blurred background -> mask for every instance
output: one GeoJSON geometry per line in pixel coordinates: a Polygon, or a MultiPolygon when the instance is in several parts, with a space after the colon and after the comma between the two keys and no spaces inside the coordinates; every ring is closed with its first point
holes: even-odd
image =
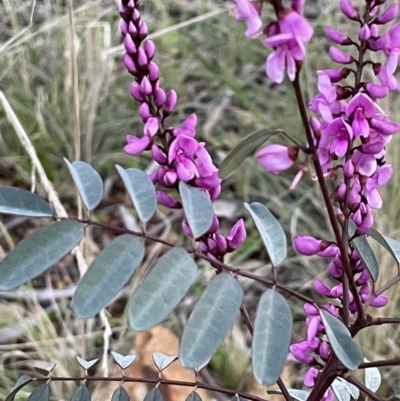
{"type": "MultiPolygon", "coordinates": [[[[105,183],[105,199],[92,217],[100,222],[134,228],[137,224],[135,215],[115,170],[115,164],[146,169],[152,161],[145,155],[133,158],[122,152],[127,132],[141,135],[142,123],[137,112],[137,105],[128,92],[132,79],[123,66],[117,2],[110,0],[64,1],[60,0],[3,0],[0,6],[0,184],[32,189],[46,198],[46,193],[38,178],[20,134],[21,127],[26,131],[45,171],[69,213],[76,214],[78,204],[75,189],[62,158],[74,160],[77,153],[101,173],[105,183]]],[[[261,129],[282,128],[303,143],[304,136],[290,81],[275,86],[265,75],[265,60],[270,51],[262,45],[262,37],[250,40],[244,36],[244,25],[236,22],[232,2],[220,0],[142,0],[141,10],[157,49],[155,60],[160,67],[163,87],[178,92],[178,107],[168,121],[172,127],[181,124],[189,113],[195,112],[199,119],[197,134],[207,145],[217,166],[245,136],[261,129]]],[[[23,288],[11,293],[0,293],[0,401],[4,400],[20,374],[38,375],[32,368],[56,362],[55,375],[79,375],[76,354],[90,360],[101,356],[104,342],[101,320],[77,321],[70,311],[70,299],[79,276],[72,257],[65,258],[50,271],[23,288]]],[[[317,184],[306,175],[294,190],[288,190],[296,171],[295,167],[279,177],[265,173],[251,157],[223,183],[223,192],[215,207],[225,233],[238,218],[245,218],[248,237],[245,244],[226,262],[264,276],[271,274],[268,258],[260,238],[243,206],[243,202],[261,201],[276,215],[287,233],[288,244],[295,233],[331,239],[317,184]]],[[[211,267],[201,262],[202,273],[196,286],[164,325],[168,332],[161,330],[137,336],[129,329],[123,310],[132,289],[164,249],[151,244],[143,270],[133,278],[132,284],[107,310],[112,332],[110,349],[123,353],[147,348],[150,340],[155,343],[153,351],[168,352],[165,338],[171,338],[174,347],[190,310],[213,275],[211,267]]],[[[229,337],[203,372],[201,379],[215,385],[244,390],[266,397],[265,390],[256,385],[250,374],[250,335],[238,319],[229,337]]],[[[338,14],[338,2],[333,0],[308,0],[304,11],[315,27],[315,35],[308,47],[308,57],[303,66],[302,83],[305,97],[309,101],[316,93],[316,69],[333,68],[327,54],[330,44],[324,37],[323,26],[330,25],[355,36],[358,29],[338,14]]],[[[388,149],[387,161],[394,166],[395,174],[383,194],[384,207],[375,214],[376,228],[386,235],[400,240],[399,220],[400,142],[395,137],[388,149]]],[[[278,280],[313,297],[312,277],[328,279],[325,263],[318,259],[300,257],[290,250],[289,257],[278,272],[278,280]]],[[[400,357],[400,341],[397,326],[387,326],[365,330],[356,337],[367,359],[371,360],[400,357]]],[[[47,221],[1,215],[0,226],[0,257],[4,256],[20,241],[47,221]]],[[[160,209],[151,230],[181,244],[185,240],[180,231],[181,213],[160,209]]],[[[91,229],[84,244],[85,258],[90,262],[113,238],[107,233],[91,229]]],[[[305,338],[304,314],[301,303],[289,297],[295,322],[292,342],[305,338]]],[[[243,280],[246,304],[253,316],[264,288],[256,283],[243,280]]],[[[396,389],[400,373],[398,368],[380,369],[383,377],[381,396],[391,396],[396,389]]],[[[387,254],[374,244],[380,263],[380,284],[397,274],[397,268],[387,254]]],[[[301,388],[304,369],[290,358],[283,375],[289,387],[301,388]]],[[[395,93],[379,104],[393,120],[400,121],[400,97],[395,93]]],[[[400,293],[395,286],[388,293],[391,301],[387,307],[374,313],[380,316],[398,316],[400,293]]],[[[61,400],[69,398],[76,385],[72,383],[52,383],[53,396],[61,400]]],[[[265,22],[273,20],[269,4],[264,4],[265,22]]],[[[27,386],[15,399],[25,399],[34,386],[27,386]]],[[[209,398],[226,399],[210,393],[209,398]]]]}

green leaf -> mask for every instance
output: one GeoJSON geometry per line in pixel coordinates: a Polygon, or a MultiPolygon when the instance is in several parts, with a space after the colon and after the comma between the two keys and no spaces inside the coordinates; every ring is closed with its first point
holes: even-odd
{"type": "Polygon", "coordinates": [[[111,354],[114,359],[121,369],[123,369],[123,370],[127,368],[134,363],[137,358],[137,356],[136,354],[128,355],[124,356],[116,352],[112,351],[111,354]]]}
{"type": "Polygon", "coordinates": [[[351,397],[351,396],[347,388],[343,382],[338,379],[335,379],[332,384],[331,387],[338,401],[350,401],[351,397]]]}
{"type": "Polygon", "coordinates": [[[142,222],[148,222],[157,210],[157,201],[155,188],[151,180],[145,172],[135,168],[124,169],[120,166],[116,164],[116,168],[127,190],[139,217],[142,222]]]}
{"type": "Polygon", "coordinates": [[[33,380],[32,378],[26,375],[22,375],[17,381],[12,391],[7,397],[5,401],[13,401],[17,393],[25,386],[33,380]]]}
{"type": "Polygon", "coordinates": [[[78,244],[84,235],[84,226],[80,223],[66,220],[54,223],[48,226],[41,228],[18,244],[0,263],[0,290],[9,291],[22,284],[41,274],[64,256],[78,244]]]}
{"type": "Polygon", "coordinates": [[[186,401],[202,401],[201,397],[199,396],[197,392],[194,391],[192,392],[187,396],[186,401]]]}
{"type": "Polygon", "coordinates": [[[290,309],[284,297],[274,290],[267,290],[262,296],[258,305],[255,323],[252,347],[252,358],[253,372],[254,376],[259,383],[263,385],[270,385],[275,383],[282,372],[289,350],[292,327],[292,317],[290,309]]]}
{"type": "Polygon", "coordinates": [[[325,310],[321,309],[320,312],[327,335],[334,352],[340,361],[350,370],[356,370],[363,360],[363,356],[359,347],[352,337],[349,331],[343,323],[338,319],[325,310]]]}
{"type": "Polygon", "coordinates": [[[95,209],[99,204],[103,196],[103,183],[100,175],[93,167],[86,163],[81,161],[75,161],[71,163],[64,157],[65,164],[66,163],[72,177],[81,197],[84,204],[89,211],[95,209]]]}
{"type": "Polygon", "coordinates": [[[171,356],[158,352],[153,352],[153,354],[152,354],[154,362],[160,372],[166,368],[178,358],[175,356],[171,356]]]}
{"type": "Polygon", "coordinates": [[[245,203],[245,207],[250,213],[262,238],[269,255],[272,265],[276,266],[283,262],[287,255],[287,245],[285,232],[278,221],[266,207],[258,202],[255,202],[250,204],[245,203]]]}
{"type": "Polygon", "coordinates": [[[391,255],[398,265],[400,264],[400,242],[393,239],[389,237],[383,235],[376,230],[372,228],[371,228],[368,233],[371,237],[383,246],[391,255]]]}
{"type": "MultiPolygon", "coordinates": [[[[311,392],[303,390],[295,389],[289,389],[291,388],[287,389],[290,396],[294,399],[300,401],[306,401],[310,393],[311,392]]],[[[273,395],[278,394],[282,395],[282,392],[279,390],[267,390],[267,393],[273,395]]]]}
{"type": "Polygon", "coordinates": [[[44,368],[34,367],[34,368],[37,372],[44,376],[48,376],[55,367],[56,365],[54,362],[53,364],[48,367],[49,368],[43,369],[44,368]]]}
{"type": "MultiPolygon", "coordinates": [[[[362,236],[354,238],[352,241],[354,247],[359,254],[361,259],[365,265],[370,274],[372,279],[375,281],[377,280],[379,273],[379,265],[376,257],[374,253],[365,236],[366,235],[362,235],[362,236]]],[[[352,237],[356,231],[357,227],[351,220],[348,220],[349,225],[348,229],[350,237],[352,237]]]]}
{"type": "Polygon", "coordinates": [[[88,361],[87,361],[82,358],[78,356],[76,356],[77,361],[81,367],[85,370],[87,370],[89,369],[96,364],[99,360],[99,358],[88,361]]]}
{"type": "MultiPolygon", "coordinates": [[[[379,369],[376,367],[370,367],[365,369],[365,386],[373,392],[375,393],[379,388],[381,384],[381,375],[379,369]]],[[[364,361],[366,362],[370,362],[365,358],[364,361]]]]}
{"type": "Polygon", "coordinates": [[[143,401],[164,401],[163,398],[162,394],[158,388],[153,388],[145,397],[143,401]]]}
{"type": "Polygon", "coordinates": [[[106,248],[102,252],[92,263],[78,285],[73,298],[72,306],[77,317],[85,319],[93,316],[98,313],[111,302],[114,297],[118,294],[133,274],[141,262],[143,258],[145,250],[143,244],[136,238],[132,235],[126,234],[118,237],[106,248]]]}
{"type": "Polygon", "coordinates": [[[243,298],[243,291],[240,285],[234,277],[227,273],[221,273],[212,280],[195,306],[191,314],[185,327],[180,346],[180,359],[183,367],[194,368],[201,365],[212,356],[219,346],[223,341],[231,327],[238,312],[243,298]]]}
{"type": "Polygon", "coordinates": [[[357,401],[360,395],[360,390],[354,385],[346,380],[342,378],[338,378],[344,385],[347,389],[351,396],[353,398],[357,401]]]}
{"type": "Polygon", "coordinates": [[[26,190],[18,188],[0,186],[0,213],[9,214],[32,217],[50,217],[54,216],[54,212],[48,203],[37,195],[26,190]]]}
{"type": "Polygon", "coordinates": [[[136,290],[133,295],[130,302],[128,311],[129,321],[132,328],[139,331],[148,329],[162,322],[183,298],[195,280],[197,275],[197,266],[186,250],[176,247],[164,254],[136,290]]]}
{"type": "Polygon", "coordinates": [[[129,401],[130,399],[129,395],[125,389],[123,389],[125,388],[121,386],[117,388],[113,394],[111,401],[129,401]]]}
{"type": "Polygon", "coordinates": [[[30,395],[27,400],[28,401],[48,401],[50,397],[50,388],[49,384],[46,383],[41,385],[34,389],[34,390],[30,395]]]}
{"type": "Polygon", "coordinates": [[[228,177],[235,169],[239,167],[242,162],[249,156],[254,156],[254,152],[267,140],[272,136],[278,132],[277,130],[268,130],[264,129],[251,134],[240,142],[228,155],[224,160],[221,165],[219,171],[219,176],[223,179],[228,177]]]}
{"type": "Polygon", "coordinates": [[[89,401],[91,400],[91,396],[87,386],[82,384],[77,388],[73,394],[71,401],[89,401]]]}
{"type": "Polygon", "coordinates": [[[186,218],[194,238],[200,237],[206,233],[212,225],[214,213],[212,202],[209,196],[205,191],[195,187],[191,187],[182,181],[179,184],[179,189],[186,218]]]}

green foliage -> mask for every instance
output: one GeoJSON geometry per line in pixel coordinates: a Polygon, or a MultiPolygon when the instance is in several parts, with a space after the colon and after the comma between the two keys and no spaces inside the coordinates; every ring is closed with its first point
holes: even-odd
{"type": "Polygon", "coordinates": [[[130,196],[141,221],[146,223],[153,216],[156,211],[157,205],[156,193],[154,185],[146,173],[138,169],[134,168],[124,169],[120,166],[116,164],[116,168],[130,196]]]}
{"type": "Polygon", "coordinates": [[[89,401],[91,400],[91,396],[87,386],[82,384],[77,388],[73,394],[71,401],[89,401]]]}
{"type": "Polygon", "coordinates": [[[130,399],[129,395],[125,389],[124,387],[120,386],[114,391],[111,401],[129,401],[130,399]]]}
{"type": "Polygon", "coordinates": [[[178,358],[175,356],[171,356],[158,352],[153,352],[153,358],[154,362],[160,372],[166,368],[178,358]]]}
{"type": "Polygon", "coordinates": [[[50,205],[37,195],[28,191],[19,188],[9,187],[0,187],[0,213],[17,215],[21,216],[38,217],[51,217],[55,214],[50,205]]]}
{"type": "Polygon", "coordinates": [[[9,394],[5,400],[6,401],[14,401],[16,394],[25,386],[33,380],[32,378],[26,375],[22,375],[18,380],[15,385],[13,389],[10,394],[9,394]]]}
{"type": "Polygon", "coordinates": [[[162,394],[158,388],[154,388],[146,395],[143,401],[164,401],[162,394]]]}
{"type": "Polygon", "coordinates": [[[385,236],[380,233],[375,229],[371,228],[368,233],[368,234],[386,249],[391,255],[398,265],[400,264],[400,242],[393,239],[387,236],[385,236]]]}
{"type": "Polygon", "coordinates": [[[356,370],[363,360],[363,356],[357,343],[353,340],[349,331],[341,321],[325,310],[321,309],[320,312],[323,323],[330,343],[337,357],[349,370],[356,370]]]}
{"type": "Polygon", "coordinates": [[[193,234],[193,238],[198,238],[207,232],[212,225],[214,213],[212,203],[207,193],[198,188],[188,186],[187,184],[180,180],[179,189],[182,200],[183,207],[188,224],[193,234]]]}
{"type": "Polygon", "coordinates": [[[185,401],[202,401],[201,397],[199,396],[197,392],[194,391],[190,393],[187,397],[185,401]]]}
{"type": "Polygon", "coordinates": [[[105,249],[101,253],[88,268],[88,270],[82,278],[75,292],[72,304],[76,316],[83,319],[91,317],[98,313],[111,302],[128,281],[142,261],[145,250],[143,245],[138,239],[131,235],[126,234],[118,237],[105,249]]]}
{"type": "Polygon", "coordinates": [[[179,358],[183,366],[187,367],[196,368],[202,365],[208,361],[227,335],[239,310],[243,296],[243,291],[237,280],[227,273],[221,273],[212,280],[196,305],[189,318],[183,334],[180,346],[179,358]]]}
{"type": "Polygon", "coordinates": [[[121,369],[125,369],[132,365],[135,361],[137,357],[136,355],[128,355],[124,356],[114,351],[112,351],[111,354],[114,359],[121,369]]]}
{"type": "Polygon", "coordinates": [[[290,309],[284,297],[274,290],[267,290],[261,297],[257,310],[252,345],[252,352],[253,372],[256,379],[260,384],[267,385],[274,384],[278,379],[283,369],[288,354],[292,329],[292,317],[290,309]]]}
{"type": "Polygon", "coordinates": [[[272,265],[276,266],[283,262],[287,255],[287,248],[286,235],[279,222],[265,206],[257,202],[249,204],[245,203],[245,207],[250,213],[262,238],[270,258],[272,265]]]}
{"type": "Polygon", "coordinates": [[[99,173],[88,164],[81,161],[76,161],[71,163],[64,157],[65,164],[66,163],[72,177],[82,199],[87,209],[90,211],[96,208],[99,204],[103,196],[103,183],[99,173]]]}
{"type": "Polygon", "coordinates": [[[146,330],[163,321],[174,308],[175,308],[185,295],[195,280],[197,275],[197,266],[187,251],[182,248],[173,248],[160,258],[160,259],[136,290],[131,299],[129,306],[128,313],[130,325],[136,330],[146,330]]]}
{"type": "Polygon", "coordinates": [[[0,264],[0,290],[10,290],[28,281],[42,273],[64,256],[80,242],[84,234],[84,228],[83,224],[72,221],[60,221],[39,229],[33,234],[19,243],[6,257],[0,264]]]}
{"type": "Polygon", "coordinates": [[[28,398],[27,401],[48,401],[50,398],[50,388],[49,384],[45,383],[46,384],[42,384],[35,388],[28,398]]]}

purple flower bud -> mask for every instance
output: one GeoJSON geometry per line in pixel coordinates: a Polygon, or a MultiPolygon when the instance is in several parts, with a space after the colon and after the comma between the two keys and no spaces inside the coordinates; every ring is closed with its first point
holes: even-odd
{"type": "Polygon", "coordinates": [[[135,24],[139,21],[140,17],[140,13],[138,9],[135,7],[131,7],[133,8],[132,15],[132,20],[135,24]]]}
{"type": "Polygon", "coordinates": [[[123,19],[121,19],[120,24],[120,30],[123,35],[126,35],[128,31],[128,26],[127,22],[123,19]]]}
{"type": "Polygon", "coordinates": [[[302,342],[294,344],[290,346],[290,350],[295,358],[299,361],[304,363],[306,364],[310,364],[315,360],[308,354],[314,349],[312,349],[307,341],[302,342]]]}
{"type": "Polygon", "coordinates": [[[137,48],[131,36],[132,35],[126,34],[124,40],[124,46],[128,54],[135,55],[137,52],[137,48]]]}
{"type": "Polygon", "coordinates": [[[371,96],[377,99],[381,99],[386,97],[388,95],[389,89],[386,87],[378,84],[368,83],[365,86],[365,88],[371,96]]]}
{"type": "Polygon", "coordinates": [[[155,100],[157,107],[161,107],[165,104],[166,100],[166,96],[165,91],[161,88],[160,87],[155,90],[155,100]]]}
{"type": "Polygon", "coordinates": [[[348,42],[348,37],[345,35],[341,33],[332,27],[330,26],[326,26],[325,29],[325,33],[329,40],[339,44],[344,44],[347,40],[348,42]]]}
{"type": "Polygon", "coordinates": [[[143,94],[147,96],[151,94],[153,90],[151,84],[146,76],[144,76],[142,80],[140,85],[140,89],[143,94]]]}
{"type": "Polygon", "coordinates": [[[355,171],[354,166],[351,160],[350,159],[345,162],[343,169],[344,176],[347,178],[349,178],[353,177],[355,171]]]}
{"type": "Polygon", "coordinates": [[[139,32],[139,37],[142,41],[143,40],[147,37],[148,33],[148,31],[147,24],[143,21],[141,21],[139,25],[138,34],[139,32]]]}
{"type": "Polygon", "coordinates": [[[206,254],[208,253],[208,248],[207,244],[203,241],[199,241],[199,246],[201,251],[206,254]]]}
{"type": "Polygon", "coordinates": [[[193,235],[191,229],[188,224],[185,218],[182,222],[182,227],[185,232],[189,237],[193,238],[193,235]]]}
{"type": "Polygon", "coordinates": [[[305,0],[292,0],[292,4],[291,6],[292,10],[300,14],[302,10],[305,3],[305,0]]]}
{"type": "Polygon", "coordinates": [[[173,90],[171,90],[167,93],[167,97],[165,106],[163,112],[164,110],[164,114],[168,115],[169,114],[173,111],[176,105],[177,101],[177,93],[173,90]]]}
{"type": "Polygon", "coordinates": [[[125,54],[123,58],[123,62],[129,73],[130,73],[135,76],[138,74],[138,71],[134,62],[129,54],[125,54]]]}
{"type": "Polygon", "coordinates": [[[363,269],[365,270],[362,270],[361,274],[356,281],[356,285],[363,285],[370,280],[371,277],[370,274],[366,268],[363,269]]]}
{"type": "Polygon", "coordinates": [[[246,237],[246,232],[243,219],[241,219],[237,221],[237,222],[231,229],[227,237],[227,242],[230,249],[234,250],[236,249],[245,241],[246,237]]]}
{"type": "Polygon", "coordinates": [[[217,250],[217,246],[214,240],[210,238],[208,238],[207,241],[207,245],[210,252],[215,254],[217,250]]]}
{"type": "Polygon", "coordinates": [[[147,71],[148,65],[148,60],[145,51],[141,48],[139,48],[137,57],[139,66],[145,71],[147,71]]]}
{"type": "Polygon", "coordinates": [[[331,46],[329,52],[330,57],[334,62],[342,64],[349,64],[353,62],[354,61],[353,57],[343,52],[339,49],[335,47],[331,46]]]}
{"type": "Polygon", "coordinates": [[[154,144],[153,145],[151,149],[151,153],[154,160],[158,163],[162,165],[166,165],[168,161],[167,158],[162,151],[160,147],[154,144]]]}
{"type": "Polygon", "coordinates": [[[127,144],[124,148],[125,153],[129,154],[130,155],[136,155],[141,154],[144,150],[148,150],[149,149],[151,145],[151,141],[147,136],[140,138],[137,137],[132,135],[127,135],[126,140],[127,140],[127,144]]]}
{"type": "Polygon", "coordinates": [[[331,83],[335,83],[339,82],[343,79],[347,78],[347,77],[350,73],[350,69],[349,69],[345,67],[341,69],[333,69],[323,70],[323,71],[329,78],[331,82],[331,83]]]}
{"type": "Polygon", "coordinates": [[[385,24],[391,21],[396,18],[399,12],[399,6],[396,4],[391,4],[388,8],[388,9],[383,12],[374,22],[378,24],[385,24]]]}
{"type": "Polygon", "coordinates": [[[305,303],[303,307],[305,312],[309,315],[312,316],[319,316],[319,310],[314,305],[309,303],[305,303]]]}
{"type": "Polygon", "coordinates": [[[208,231],[208,233],[214,234],[218,230],[220,225],[219,222],[219,221],[216,215],[213,216],[213,221],[211,226],[208,231]]]}
{"type": "Polygon", "coordinates": [[[143,121],[144,122],[145,122],[149,119],[151,115],[150,110],[148,104],[144,102],[140,106],[138,112],[143,121]]]}
{"type": "Polygon", "coordinates": [[[176,171],[170,170],[166,172],[163,178],[163,181],[166,186],[170,186],[170,187],[174,186],[178,178],[176,171]]]}
{"type": "Polygon", "coordinates": [[[379,308],[387,305],[388,301],[388,298],[385,296],[381,295],[377,297],[369,304],[373,307],[378,308],[379,308]]]}
{"type": "Polygon", "coordinates": [[[136,26],[131,22],[133,21],[130,21],[128,25],[128,30],[129,34],[133,37],[131,38],[136,38],[138,34],[136,26]]]}
{"type": "Polygon", "coordinates": [[[220,234],[216,234],[215,237],[215,241],[220,255],[225,255],[227,252],[228,247],[227,242],[225,237],[220,234]]]}
{"type": "Polygon", "coordinates": [[[145,44],[145,52],[148,59],[148,60],[152,60],[154,56],[155,52],[155,45],[153,41],[149,40],[147,40],[145,44]]]}
{"type": "Polygon", "coordinates": [[[371,36],[370,28],[369,28],[368,24],[364,24],[361,28],[359,32],[358,37],[360,41],[366,42],[371,36]]]}
{"type": "Polygon", "coordinates": [[[327,360],[329,356],[329,347],[327,342],[326,341],[322,341],[320,346],[319,349],[319,354],[322,360],[327,360]]]}
{"type": "Polygon", "coordinates": [[[304,377],[303,384],[308,387],[313,387],[315,384],[315,380],[319,373],[319,372],[320,371],[313,367],[311,367],[307,372],[304,377]]]}
{"type": "Polygon", "coordinates": [[[357,20],[360,18],[359,17],[356,11],[353,7],[350,1],[351,0],[341,0],[340,3],[340,9],[344,15],[348,18],[352,20],[357,20]]]}
{"type": "Polygon", "coordinates": [[[389,42],[389,38],[387,34],[380,36],[375,40],[369,42],[369,48],[373,51],[379,51],[383,50],[387,47],[389,42]]]}
{"type": "Polygon", "coordinates": [[[149,67],[149,74],[150,82],[154,83],[154,82],[159,80],[159,68],[156,63],[155,64],[152,60],[149,64],[148,69],[149,67]]]}
{"type": "Polygon", "coordinates": [[[303,255],[310,256],[315,255],[322,250],[321,247],[321,240],[318,240],[313,237],[309,236],[304,236],[296,235],[293,239],[293,245],[295,250],[299,253],[303,255]]]}
{"type": "Polygon", "coordinates": [[[379,32],[378,31],[378,26],[374,24],[373,24],[368,28],[370,28],[371,36],[372,37],[377,37],[379,32]]]}
{"type": "Polygon", "coordinates": [[[261,164],[264,169],[274,174],[277,174],[291,167],[294,163],[297,158],[298,154],[298,149],[294,147],[288,147],[276,144],[274,144],[266,147],[256,153],[256,157],[257,161],[261,164]]]}
{"type": "Polygon", "coordinates": [[[336,193],[340,202],[344,201],[346,193],[346,188],[347,188],[345,184],[343,183],[339,185],[336,191],[336,193]]]}
{"type": "Polygon", "coordinates": [[[175,209],[177,208],[181,208],[181,206],[180,202],[174,199],[169,195],[166,193],[162,191],[158,190],[156,196],[157,194],[157,199],[160,204],[169,208],[175,209]]]}
{"type": "Polygon", "coordinates": [[[319,293],[324,296],[329,297],[331,297],[331,289],[324,284],[321,280],[317,279],[314,282],[314,287],[318,293],[319,293]]]}
{"type": "Polygon", "coordinates": [[[334,278],[338,279],[341,277],[341,273],[340,268],[335,261],[329,262],[328,269],[330,273],[334,278]]]}

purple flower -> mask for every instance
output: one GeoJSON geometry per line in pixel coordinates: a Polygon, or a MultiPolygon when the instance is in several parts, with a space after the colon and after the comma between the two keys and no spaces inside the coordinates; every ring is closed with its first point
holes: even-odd
{"type": "Polygon", "coordinates": [[[227,243],[229,248],[233,250],[237,249],[245,240],[246,238],[246,232],[243,219],[241,219],[237,221],[237,222],[231,229],[226,239],[227,239],[227,243]]]}
{"type": "Polygon", "coordinates": [[[299,253],[303,255],[309,256],[316,255],[318,252],[322,251],[321,246],[322,241],[310,236],[302,236],[296,235],[293,239],[293,245],[295,250],[299,253]]]}
{"type": "Polygon", "coordinates": [[[256,157],[257,161],[261,164],[263,168],[272,173],[277,174],[291,167],[294,163],[297,158],[298,154],[298,149],[293,147],[286,147],[278,144],[274,144],[266,147],[256,153],[256,157]]]}
{"type": "Polygon", "coordinates": [[[179,178],[184,181],[188,181],[199,175],[198,170],[193,160],[193,156],[196,152],[198,148],[198,142],[193,138],[184,135],[180,135],[172,142],[169,149],[168,158],[169,163],[175,162],[176,167],[176,171],[179,178]]]}
{"type": "Polygon", "coordinates": [[[238,8],[236,18],[239,21],[247,21],[247,29],[245,33],[246,36],[250,37],[256,34],[260,29],[262,25],[262,21],[261,21],[259,13],[253,3],[246,0],[234,0],[238,8]]]}

